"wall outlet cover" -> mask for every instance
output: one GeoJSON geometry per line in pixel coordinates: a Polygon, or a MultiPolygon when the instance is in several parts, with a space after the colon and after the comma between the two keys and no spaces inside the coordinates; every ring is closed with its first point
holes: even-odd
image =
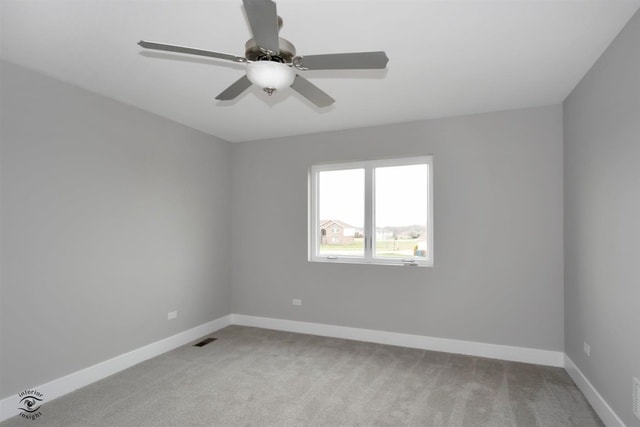
{"type": "Polygon", "coordinates": [[[590,345],[585,342],[584,341],[583,345],[584,353],[588,356],[586,357],[590,357],[590,345]]]}
{"type": "Polygon", "coordinates": [[[302,300],[300,299],[293,299],[292,301],[292,305],[297,306],[302,306],[302,300]]]}
{"type": "Polygon", "coordinates": [[[171,320],[177,318],[177,311],[171,311],[173,312],[169,312],[167,316],[168,320],[171,320]]]}

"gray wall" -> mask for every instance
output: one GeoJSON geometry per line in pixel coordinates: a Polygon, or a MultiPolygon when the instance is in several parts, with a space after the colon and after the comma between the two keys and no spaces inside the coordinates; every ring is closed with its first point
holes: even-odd
{"type": "Polygon", "coordinates": [[[217,318],[230,313],[230,144],[139,110],[0,61],[1,84],[0,135],[1,264],[0,315],[0,399],[217,318]],[[167,321],[167,312],[178,309],[178,319],[167,321]]]}
{"type": "Polygon", "coordinates": [[[562,113],[560,105],[547,107],[261,141],[232,144],[233,312],[238,313],[491,343],[563,351],[562,113]],[[307,172],[312,163],[413,155],[434,154],[435,266],[430,268],[314,263],[307,262],[307,172]],[[303,307],[292,307],[291,298],[302,298],[303,307]]]}
{"type": "Polygon", "coordinates": [[[636,14],[564,103],[565,131],[564,165],[565,169],[565,351],[627,425],[640,426],[640,421],[633,416],[631,408],[632,374],[640,379],[640,282],[638,272],[638,262],[640,258],[640,48],[640,12],[636,14]],[[591,355],[588,359],[583,351],[584,340],[591,345],[591,355]]]}

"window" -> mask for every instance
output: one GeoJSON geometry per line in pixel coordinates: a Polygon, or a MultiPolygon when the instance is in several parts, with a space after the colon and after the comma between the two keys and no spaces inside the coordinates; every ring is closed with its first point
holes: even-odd
{"type": "Polygon", "coordinates": [[[309,183],[309,261],[424,266],[433,266],[433,251],[432,156],[421,156],[408,158],[315,165],[311,167],[309,183]],[[326,228],[342,231],[327,241],[326,228]]]}

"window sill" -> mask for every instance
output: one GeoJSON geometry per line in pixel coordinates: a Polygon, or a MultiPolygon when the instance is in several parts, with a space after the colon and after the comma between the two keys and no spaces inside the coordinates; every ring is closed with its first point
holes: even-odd
{"type": "Polygon", "coordinates": [[[344,257],[340,258],[318,257],[313,257],[307,261],[314,263],[339,264],[371,265],[373,265],[403,267],[433,267],[433,260],[416,260],[412,262],[403,262],[399,260],[370,260],[366,261],[362,259],[344,257]]]}

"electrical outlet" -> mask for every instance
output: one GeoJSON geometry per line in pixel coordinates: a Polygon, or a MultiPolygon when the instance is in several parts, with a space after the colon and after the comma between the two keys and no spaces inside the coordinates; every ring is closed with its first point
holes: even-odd
{"type": "Polygon", "coordinates": [[[584,353],[585,353],[587,357],[590,357],[590,346],[585,341],[583,344],[584,353]]]}
{"type": "Polygon", "coordinates": [[[640,380],[637,378],[633,377],[633,413],[634,413],[636,417],[640,419],[640,380]]]}
{"type": "Polygon", "coordinates": [[[171,311],[173,312],[169,312],[167,316],[168,320],[172,320],[176,318],[177,318],[177,311],[171,311]]]}
{"type": "Polygon", "coordinates": [[[292,299],[292,305],[297,306],[302,306],[302,300],[300,299],[292,299]]]}

